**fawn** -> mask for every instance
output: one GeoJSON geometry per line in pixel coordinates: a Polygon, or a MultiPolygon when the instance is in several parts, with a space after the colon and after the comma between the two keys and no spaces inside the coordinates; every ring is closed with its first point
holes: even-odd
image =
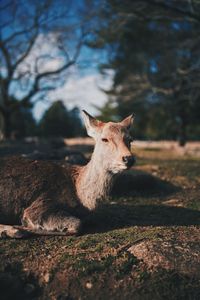
{"type": "Polygon", "coordinates": [[[129,133],[133,120],[133,114],[122,121],[117,123],[111,122],[105,123],[98,120],[89,115],[86,111],[83,111],[83,115],[87,132],[90,137],[94,138],[95,142],[95,147],[91,159],[87,165],[83,166],[66,166],[46,161],[40,161],[27,159],[20,157],[8,157],[0,159],[0,237],[22,238],[30,234],[51,235],[73,235],[80,232],[81,224],[81,220],[85,212],[93,211],[97,208],[100,201],[108,195],[115,175],[131,167],[134,163],[135,159],[130,150],[131,137],[129,133]]]}

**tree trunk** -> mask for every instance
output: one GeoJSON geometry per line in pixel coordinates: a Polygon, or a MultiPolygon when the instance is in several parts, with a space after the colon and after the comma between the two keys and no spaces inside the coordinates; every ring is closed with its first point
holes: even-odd
{"type": "Polygon", "coordinates": [[[4,112],[6,113],[2,114],[3,122],[3,135],[4,139],[10,139],[11,137],[11,116],[10,112],[4,112]]]}
{"type": "Polygon", "coordinates": [[[179,145],[182,147],[184,147],[187,141],[187,136],[186,132],[187,126],[185,121],[183,120],[181,120],[180,129],[179,141],[179,145]]]}

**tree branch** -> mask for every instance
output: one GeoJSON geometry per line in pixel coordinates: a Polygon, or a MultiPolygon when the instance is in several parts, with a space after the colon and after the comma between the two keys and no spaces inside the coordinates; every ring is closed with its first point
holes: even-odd
{"type": "Polygon", "coordinates": [[[47,77],[60,74],[61,73],[65,70],[66,70],[70,67],[75,64],[80,53],[82,45],[83,45],[84,41],[85,34],[84,33],[81,37],[79,42],[76,47],[76,50],[72,59],[70,60],[69,61],[69,56],[67,52],[66,52],[63,47],[62,49],[66,56],[68,60],[64,65],[56,70],[51,71],[47,71],[42,73],[37,74],[35,78],[34,83],[30,91],[29,92],[29,93],[21,100],[26,102],[30,100],[36,93],[41,91],[42,89],[39,85],[41,80],[47,77]]]}
{"type": "MultiPolygon", "coordinates": [[[[152,0],[147,0],[149,1],[144,1],[148,4],[152,6],[164,9],[169,11],[174,12],[178,14],[184,16],[182,17],[187,17],[194,20],[195,21],[200,22],[200,16],[196,14],[195,14],[190,10],[191,11],[186,11],[176,6],[174,6],[169,4],[168,5],[166,1],[162,1],[152,0]]],[[[167,11],[166,14],[167,16],[167,11]]]]}
{"type": "Polygon", "coordinates": [[[8,77],[11,78],[13,71],[12,72],[12,67],[10,55],[8,50],[2,42],[0,39],[0,49],[3,55],[5,60],[8,73],[8,77]]]}
{"type": "Polygon", "coordinates": [[[13,5],[12,1],[9,2],[2,6],[0,6],[0,11],[2,11],[13,5]]]}
{"type": "Polygon", "coordinates": [[[30,31],[34,29],[34,26],[32,26],[28,28],[25,30],[17,31],[12,34],[7,38],[2,41],[6,44],[7,43],[8,43],[18,36],[23,35],[29,33],[30,33],[30,31]]]}
{"type": "Polygon", "coordinates": [[[72,61],[68,62],[60,68],[56,70],[52,71],[48,71],[37,75],[35,78],[34,84],[33,85],[31,89],[27,95],[21,100],[24,102],[28,102],[37,92],[42,91],[42,88],[40,88],[39,84],[42,79],[49,76],[61,74],[60,73],[67,69],[74,64],[75,64],[75,62],[74,60],[70,60],[72,61]]]}
{"type": "Polygon", "coordinates": [[[21,56],[15,63],[13,66],[13,72],[14,72],[19,64],[22,63],[29,54],[34,45],[38,35],[38,28],[35,33],[31,39],[28,46],[26,50],[21,56]]]}
{"type": "Polygon", "coordinates": [[[135,1],[135,3],[133,3],[133,11],[135,12],[126,12],[120,13],[120,15],[128,17],[137,17],[141,19],[142,20],[152,20],[164,18],[164,19],[168,19],[170,18],[168,12],[169,12],[173,13],[182,17],[188,18],[199,23],[200,23],[200,15],[194,13],[194,11],[191,5],[190,10],[187,10],[181,9],[181,4],[180,7],[173,5],[168,4],[166,1],[150,0],[142,0],[140,1],[135,1]],[[161,16],[152,16],[152,14],[149,18],[145,10],[149,6],[150,6],[154,8],[162,9],[165,13],[161,16]],[[138,5],[138,4],[142,6],[138,6],[138,5]],[[145,4],[145,6],[143,5],[141,4],[145,4]]]}

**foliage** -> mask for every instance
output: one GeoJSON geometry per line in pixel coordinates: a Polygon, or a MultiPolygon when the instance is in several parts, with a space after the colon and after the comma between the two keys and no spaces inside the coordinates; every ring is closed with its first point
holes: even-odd
{"type": "Polygon", "coordinates": [[[32,112],[28,109],[21,109],[19,106],[19,109],[14,111],[11,118],[12,136],[14,138],[21,138],[27,136],[35,136],[37,133],[37,125],[35,120],[32,115],[32,112]]]}
{"type": "MultiPolygon", "coordinates": [[[[21,105],[18,100],[11,96],[10,101],[11,105],[13,109],[10,120],[10,127],[12,128],[11,135],[12,139],[21,138],[27,136],[33,136],[37,134],[37,125],[35,120],[32,115],[31,106],[32,105],[21,105]]],[[[1,114],[0,116],[0,132],[4,132],[4,124],[3,119],[1,114]]]]}
{"type": "Polygon", "coordinates": [[[75,136],[82,135],[83,131],[83,129],[79,116],[79,111],[76,107],[70,111],[68,111],[61,101],[55,101],[50,107],[44,114],[39,124],[38,133],[43,136],[50,137],[54,136],[69,137],[75,136]]]}
{"type": "MultiPolygon", "coordinates": [[[[124,116],[133,111],[138,115],[136,133],[138,137],[158,139],[174,138],[179,140],[182,145],[186,142],[187,137],[199,138],[199,128],[195,129],[199,121],[199,103],[200,95],[199,91],[200,65],[198,50],[200,41],[200,6],[198,1],[185,1],[170,3],[166,1],[126,1],[126,5],[116,0],[107,0],[99,15],[100,22],[94,39],[89,46],[96,48],[105,47],[109,52],[108,63],[99,67],[104,72],[109,69],[115,70],[113,88],[106,93],[110,96],[110,103],[114,102],[118,116],[124,116]],[[193,135],[189,128],[193,128],[193,135]]],[[[100,112],[107,118],[105,114],[107,104],[100,112]]]]}

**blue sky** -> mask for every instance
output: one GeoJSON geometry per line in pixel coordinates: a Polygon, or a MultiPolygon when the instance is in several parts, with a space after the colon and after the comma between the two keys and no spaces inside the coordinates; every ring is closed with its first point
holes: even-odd
{"type": "MultiPolygon", "coordinates": [[[[106,100],[106,94],[101,91],[99,87],[107,89],[112,85],[112,73],[105,77],[103,77],[99,74],[98,67],[99,63],[107,61],[105,52],[93,50],[83,46],[79,57],[75,66],[73,66],[68,71],[64,73],[62,78],[63,86],[50,92],[47,96],[48,101],[41,101],[36,104],[33,110],[34,115],[37,120],[40,119],[45,109],[54,101],[58,99],[63,101],[67,107],[71,108],[75,105],[80,107],[82,109],[86,109],[91,113],[95,114],[96,112],[93,104],[102,105],[106,100]]],[[[44,31],[39,33],[39,38],[37,42],[37,45],[30,54],[28,61],[29,66],[35,60],[36,54],[39,50],[45,48],[47,52],[51,53],[53,46],[51,39],[48,40],[48,35],[47,33],[44,40],[40,37],[46,33],[44,31]]],[[[78,21],[78,10],[83,7],[83,1],[81,0],[69,1],[71,4],[71,12],[68,18],[67,22],[71,24],[78,21]]],[[[8,37],[14,30],[18,30],[20,27],[19,23],[13,23],[5,28],[2,33],[2,37],[8,37]]],[[[13,83],[11,89],[12,93],[20,99],[24,92],[26,94],[26,87],[24,90],[20,89],[18,83],[13,83]]],[[[29,14],[29,18],[31,22],[32,8],[28,1],[21,1],[23,8],[21,14],[23,14],[24,6],[25,4],[25,13],[29,14]]],[[[68,1],[56,0],[53,12],[62,9],[62,4],[68,1]]],[[[1,22],[9,21],[9,13],[1,14],[1,22]]],[[[1,6],[9,2],[9,0],[0,0],[0,6],[1,6]]],[[[52,61],[52,65],[56,66],[56,61],[52,61]]],[[[21,69],[25,68],[22,63],[20,67],[21,69]]],[[[41,1],[37,0],[34,2],[42,3],[41,1]]],[[[2,67],[1,71],[2,75],[4,71],[2,67]]],[[[28,83],[25,84],[28,88],[28,83]]],[[[29,83],[31,83],[31,78],[29,83]]],[[[49,65],[51,67],[50,62],[49,65]]]]}

